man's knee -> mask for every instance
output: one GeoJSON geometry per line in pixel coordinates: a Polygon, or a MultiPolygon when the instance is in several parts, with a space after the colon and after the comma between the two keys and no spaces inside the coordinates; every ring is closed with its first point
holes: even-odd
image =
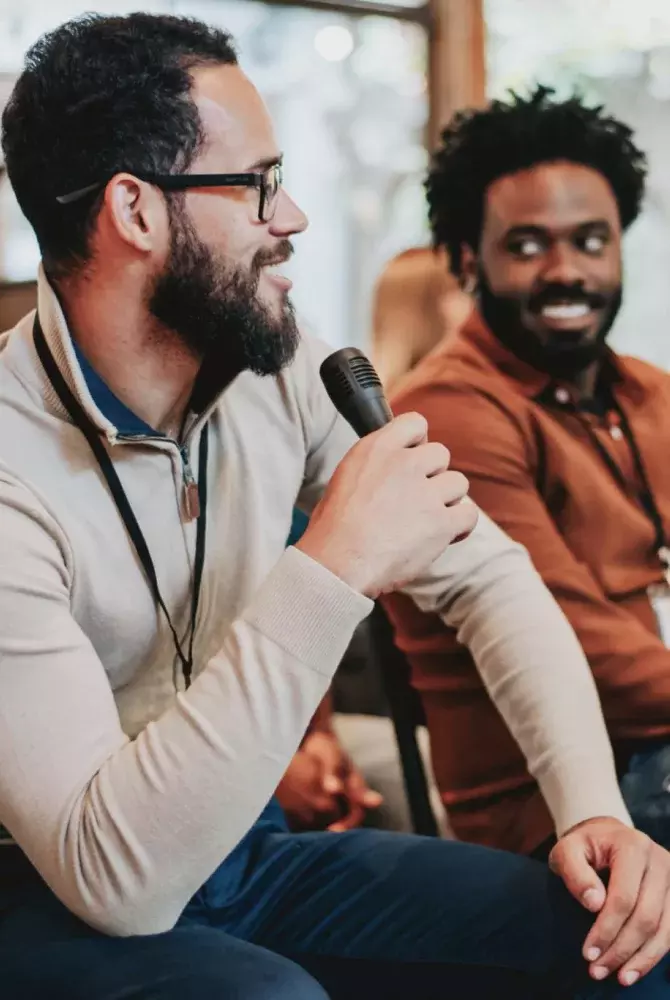
{"type": "MultiPolygon", "coordinates": [[[[275,953],[213,930],[185,928],[172,934],[172,953],[146,995],[146,1000],[201,1000],[328,1000],[327,995],[317,981],[297,964],[275,953]]],[[[145,993],[138,993],[132,1000],[145,1000],[145,993]]]]}
{"type": "Polygon", "coordinates": [[[156,936],[111,939],[91,933],[58,942],[49,942],[36,950],[42,959],[37,963],[27,949],[16,949],[11,954],[3,951],[0,963],[3,1000],[89,1000],[108,1000],[122,996],[132,1000],[329,1000],[321,986],[300,966],[279,955],[208,927],[187,926],[156,936]]]}

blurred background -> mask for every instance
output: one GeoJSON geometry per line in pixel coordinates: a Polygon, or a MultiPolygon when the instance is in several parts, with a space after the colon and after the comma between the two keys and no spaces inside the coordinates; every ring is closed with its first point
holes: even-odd
{"type": "MultiPolygon", "coordinates": [[[[633,126],[650,158],[649,192],[644,212],[626,238],[626,301],[612,341],[617,348],[670,368],[670,338],[663,324],[670,311],[670,0],[428,0],[289,0],[110,0],[86,3],[75,0],[0,0],[0,107],[10,91],[27,48],[39,35],[66,19],[90,10],[117,14],[139,9],[192,15],[228,28],[238,39],[242,64],[268,101],[286,159],[285,186],[311,218],[311,228],[299,239],[292,267],[295,303],[307,327],[335,346],[368,344],[373,288],[382,266],[399,251],[428,242],[422,186],[430,149],[453,110],[542,81],[565,93],[576,87],[633,126]]],[[[5,180],[0,178],[0,328],[4,329],[32,305],[38,248],[5,180]]]]}

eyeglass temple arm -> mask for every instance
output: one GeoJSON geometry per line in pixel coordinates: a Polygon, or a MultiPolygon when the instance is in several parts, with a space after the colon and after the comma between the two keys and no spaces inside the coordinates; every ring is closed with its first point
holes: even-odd
{"type": "Polygon", "coordinates": [[[62,205],[66,205],[76,201],[95,190],[101,186],[100,182],[97,182],[76,190],[67,194],[55,197],[57,202],[62,205]]]}
{"type": "MultiPolygon", "coordinates": [[[[262,174],[238,173],[240,174],[202,175],[185,174],[161,175],[137,175],[138,179],[153,183],[167,190],[176,190],[199,186],[205,187],[209,185],[216,186],[217,178],[221,184],[257,187],[262,187],[262,174]]],[[[100,182],[96,182],[63,195],[56,196],[56,201],[63,206],[73,203],[102,186],[100,182]]]]}

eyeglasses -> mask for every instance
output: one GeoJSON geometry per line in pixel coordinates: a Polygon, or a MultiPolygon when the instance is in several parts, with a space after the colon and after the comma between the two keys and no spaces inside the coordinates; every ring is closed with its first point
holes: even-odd
{"type": "MultiPolygon", "coordinates": [[[[163,175],[132,172],[139,179],[152,184],[165,191],[182,191],[195,188],[230,187],[254,187],[259,190],[258,221],[265,223],[270,222],[274,216],[283,178],[283,166],[281,162],[271,165],[261,172],[226,173],[222,174],[185,174],[163,175]]],[[[107,182],[97,182],[55,198],[60,205],[69,205],[102,188],[107,182]]]]}

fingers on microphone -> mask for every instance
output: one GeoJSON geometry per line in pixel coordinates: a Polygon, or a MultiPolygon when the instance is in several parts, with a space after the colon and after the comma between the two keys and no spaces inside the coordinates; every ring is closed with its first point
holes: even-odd
{"type": "Polygon", "coordinates": [[[434,481],[436,488],[439,492],[441,502],[448,507],[458,504],[468,495],[469,489],[469,481],[462,473],[455,471],[445,471],[434,477],[434,481]]]}
{"type": "Polygon", "coordinates": [[[426,418],[416,412],[408,412],[395,418],[380,432],[386,435],[388,441],[396,447],[407,448],[422,444],[427,439],[428,427],[426,418]]]}
{"type": "Polygon", "coordinates": [[[450,452],[445,446],[438,442],[427,442],[412,450],[411,455],[411,460],[415,462],[418,470],[422,474],[429,478],[444,472],[448,469],[450,461],[450,452]]]}
{"type": "Polygon", "coordinates": [[[452,536],[452,541],[459,541],[467,537],[475,529],[478,519],[479,511],[476,505],[468,501],[462,502],[459,501],[454,505],[449,506],[445,513],[447,514],[449,521],[448,529],[452,536]]]}

